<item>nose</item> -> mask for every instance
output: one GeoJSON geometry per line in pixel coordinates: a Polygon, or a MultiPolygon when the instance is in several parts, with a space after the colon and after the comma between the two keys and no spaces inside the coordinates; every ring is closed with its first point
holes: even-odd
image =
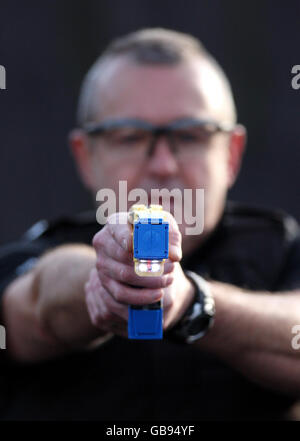
{"type": "Polygon", "coordinates": [[[166,178],[173,176],[177,174],[179,169],[177,161],[175,156],[171,149],[168,141],[165,136],[161,136],[155,140],[157,141],[153,147],[152,154],[147,159],[147,167],[148,171],[153,177],[166,178]]]}

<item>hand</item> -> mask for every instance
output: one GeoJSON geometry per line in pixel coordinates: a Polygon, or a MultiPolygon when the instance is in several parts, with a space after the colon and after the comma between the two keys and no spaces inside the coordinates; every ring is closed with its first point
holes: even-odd
{"type": "Polygon", "coordinates": [[[176,323],[189,304],[193,296],[193,289],[191,284],[185,276],[179,263],[182,255],[181,244],[181,235],[175,219],[168,212],[169,230],[169,258],[164,265],[164,275],[157,277],[140,277],[135,273],[133,263],[132,238],[132,227],[127,221],[127,212],[112,214],[101,231],[94,236],[93,242],[97,255],[96,267],[91,271],[89,281],[85,284],[86,300],[88,310],[92,323],[100,329],[106,332],[110,332],[127,337],[128,306],[132,304],[140,305],[154,303],[163,298],[164,314],[164,329],[176,323]]]}

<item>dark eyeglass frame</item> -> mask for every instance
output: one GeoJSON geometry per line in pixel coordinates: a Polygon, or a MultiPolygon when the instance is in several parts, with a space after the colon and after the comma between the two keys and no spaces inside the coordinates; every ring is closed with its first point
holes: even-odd
{"type": "Polygon", "coordinates": [[[145,130],[151,134],[152,142],[149,151],[149,156],[153,151],[154,147],[158,138],[163,135],[168,137],[168,140],[172,141],[172,133],[179,129],[194,128],[198,127],[206,129],[208,133],[212,135],[219,132],[230,133],[233,131],[236,126],[234,124],[222,123],[207,119],[185,118],[176,120],[164,125],[155,125],[149,122],[135,118],[125,118],[121,119],[109,120],[98,123],[88,123],[82,127],[86,134],[90,136],[97,136],[102,135],[112,130],[124,128],[133,128],[145,130]]]}

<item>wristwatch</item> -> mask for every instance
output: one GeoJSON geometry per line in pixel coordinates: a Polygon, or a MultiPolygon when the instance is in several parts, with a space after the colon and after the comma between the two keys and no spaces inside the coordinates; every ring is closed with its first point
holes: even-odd
{"type": "Polygon", "coordinates": [[[209,284],[199,275],[191,271],[184,271],[185,275],[192,283],[195,289],[195,296],[192,305],[187,310],[181,319],[173,328],[169,330],[168,335],[171,339],[183,343],[190,344],[203,337],[212,326],[214,321],[215,309],[215,303],[212,294],[211,295],[209,284]]]}

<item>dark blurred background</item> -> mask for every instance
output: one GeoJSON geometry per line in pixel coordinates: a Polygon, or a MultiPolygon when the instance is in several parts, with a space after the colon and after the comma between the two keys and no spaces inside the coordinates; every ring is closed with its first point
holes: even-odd
{"type": "Polygon", "coordinates": [[[235,187],[230,194],[230,198],[270,207],[280,207],[300,219],[299,167],[300,163],[300,91],[291,88],[291,66],[300,63],[300,1],[294,1],[168,0],[64,0],[22,1],[12,0],[8,2],[0,1],[0,65],[5,65],[7,76],[7,91],[0,90],[0,243],[4,243],[17,237],[34,222],[42,218],[52,218],[64,214],[69,214],[93,207],[91,197],[81,186],[67,146],[67,133],[74,124],[78,91],[83,75],[104,47],[112,38],[143,27],[161,26],[190,33],[199,38],[220,62],[231,81],[239,113],[239,121],[247,126],[249,133],[248,146],[242,171],[235,187]]]}

